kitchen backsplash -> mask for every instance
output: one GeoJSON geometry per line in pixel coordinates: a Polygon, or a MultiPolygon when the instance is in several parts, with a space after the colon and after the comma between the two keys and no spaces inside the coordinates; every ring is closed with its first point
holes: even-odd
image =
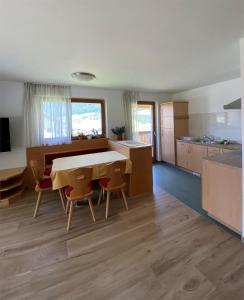
{"type": "Polygon", "coordinates": [[[226,111],[224,112],[214,113],[192,114],[189,115],[189,132],[191,136],[195,136],[212,135],[216,138],[224,138],[236,141],[241,143],[242,138],[241,137],[241,111],[226,111]]]}

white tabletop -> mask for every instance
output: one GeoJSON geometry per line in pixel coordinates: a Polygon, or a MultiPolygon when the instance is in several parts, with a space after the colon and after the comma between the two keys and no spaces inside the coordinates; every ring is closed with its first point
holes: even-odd
{"type": "Polygon", "coordinates": [[[126,160],[129,158],[125,156],[116,151],[107,151],[105,152],[101,152],[97,153],[89,154],[74,156],[59,158],[53,160],[52,171],[53,172],[61,171],[76,168],[84,167],[88,167],[100,164],[105,164],[120,160],[126,160]]]}

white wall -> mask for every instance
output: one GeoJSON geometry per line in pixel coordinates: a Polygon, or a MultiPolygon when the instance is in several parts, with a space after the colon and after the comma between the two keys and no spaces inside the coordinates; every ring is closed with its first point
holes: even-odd
{"type": "MultiPolygon", "coordinates": [[[[81,97],[82,98],[90,98],[105,99],[106,104],[106,108],[107,134],[110,138],[112,134],[110,129],[113,127],[126,125],[124,119],[124,111],[122,99],[123,91],[124,90],[95,88],[78,86],[72,86],[71,89],[72,97],[77,98],[81,97]]],[[[140,100],[151,101],[159,101],[168,97],[168,94],[166,93],[140,92],[140,100]]]]}
{"type": "Polygon", "coordinates": [[[10,125],[11,143],[12,151],[10,152],[0,153],[0,169],[22,166],[25,165],[26,160],[24,148],[24,141],[23,118],[23,102],[24,88],[22,83],[12,82],[0,82],[0,117],[10,117],[10,125]]]}
{"type": "MultiPolygon", "coordinates": [[[[26,156],[24,144],[23,108],[24,84],[20,82],[14,82],[0,81],[0,117],[10,117],[10,126],[11,136],[12,152],[0,153],[0,169],[22,166],[26,165],[26,156]]],[[[106,103],[107,135],[111,137],[111,128],[115,126],[120,126],[124,125],[124,112],[122,102],[122,97],[123,91],[121,90],[96,88],[76,86],[72,86],[71,89],[72,97],[104,99],[106,103]]],[[[154,101],[159,101],[167,98],[169,94],[164,94],[145,92],[140,92],[140,96],[141,100],[154,101]]],[[[159,136],[159,131],[157,133],[159,136]]]]}
{"type": "MultiPolygon", "coordinates": [[[[241,110],[242,118],[242,138],[244,141],[244,38],[242,38],[240,42],[240,46],[241,64],[241,83],[242,101],[242,112],[241,110]]],[[[244,241],[244,193],[242,192],[242,241],[244,241]]],[[[243,192],[244,190],[244,167],[242,167],[242,190],[243,192]]],[[[242,146],[242,166],[244,166],[244,143],[242,146]]]]}
{"type": "Polygon", "coordinates": [[[227,104],[241,97],[241,78],[237,78],[235,79],[199,88],[178,93],[173,95],[173,99],[180,99],[189,101],[190,127],[190,135],[196,136],[200,136],[205,134],[209,135],[213,135],[217,138],[227,138],[241,142],[241,111],[227,111],[223,109],[223,105],[227,104]]]}

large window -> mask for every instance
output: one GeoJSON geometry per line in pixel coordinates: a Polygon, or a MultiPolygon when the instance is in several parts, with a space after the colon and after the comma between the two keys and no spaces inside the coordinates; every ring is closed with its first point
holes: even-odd
{"type": "Polygon", "coordinates": [[[105,136],[106,129],[105,128],[105,109],[104,100],[90,99],[75,99],[71,99],[72,105],[72,138],[76,138],[83,135],[85,136],[90,135],[94,135],[105,136]]]}

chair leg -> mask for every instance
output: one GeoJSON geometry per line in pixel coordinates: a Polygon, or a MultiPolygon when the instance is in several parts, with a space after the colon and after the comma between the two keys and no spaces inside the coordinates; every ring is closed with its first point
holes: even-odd
{"type": "Polygon", "coordinates": [[[64,200],[63,196],[62,189],[59,189],[59,193],[62,206],[64,211],[66,211],[64,200]]]}
{"type": "Polygon", "coordinates": [[[67,231],[71,230],[70,229],[71,222],[72,216],[73,205],[72,201],[70,201],[70,205],[68,206],[70,206],[69,211],[68,220],[67,227],[67,231]]]}
{"type": "Polygon", "coordinates": [[[106,216],[105,214],[106,221],[108,218],[109,205],[110,201],[110,193],[108,190],[107,192],[106,207],[106,216]]]}
{"type": "Polygon", "coordinates": [[[67,202],[65,212],[67,215],[69,213],[69,209],[70,207],[71,201],[66,200],[68,201],[67,202]]]}
{"type": "Polygon", "coordinates": [[[88,200],[89,206],[93,221],[95,224],[96,220],[94,210],[92,202],[90,198],[88,200]]]}
{"type": "Polygon", "coordinates": [[[40,205],[41,200],[42,192],[40,192],[39,191],[38,196],[35,208],[33,218],[36,218],[37,212],[40,205]]]}
{"type": "Polygon", "coordinates": [[[102,197],[103,195],[103,188],[101,188],[99,195],[98,204],[97,202],[98,206],[100,206],[102,198],[104,197],[102,197]]]}
{"type": "Polygon", "coordinates": [[[127,210],[128,210],[128,206],[126,198],[125,193],[123,189],[121,189],[121,191],[123,198],[126,209],[127,210]]]}

